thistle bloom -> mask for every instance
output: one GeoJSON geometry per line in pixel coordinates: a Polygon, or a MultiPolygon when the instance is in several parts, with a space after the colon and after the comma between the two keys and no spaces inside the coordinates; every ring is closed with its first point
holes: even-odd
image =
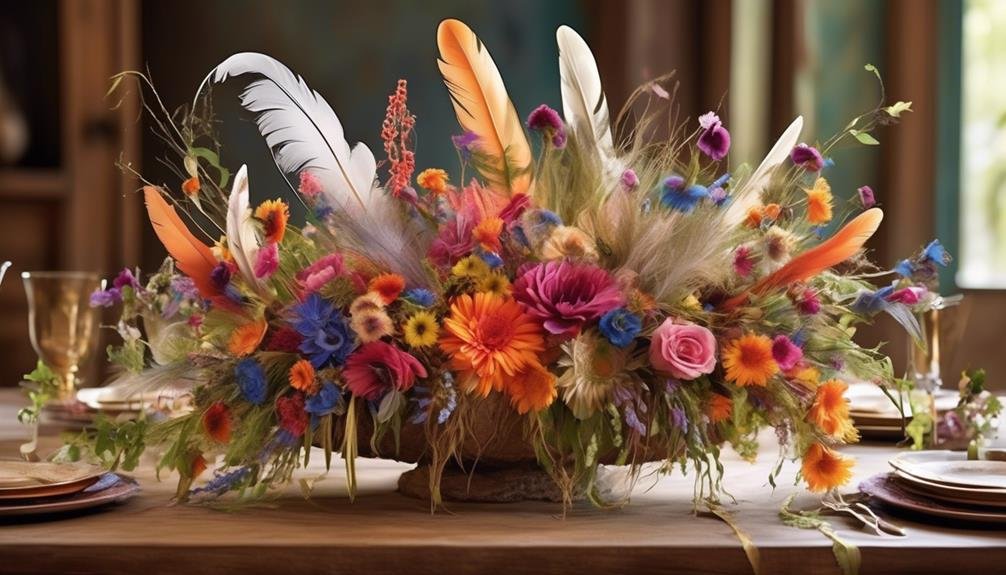
{"type": "Polygon", "coordinates": [[[527,129],[542,133],[545,139],[551,142],[554,147],[559,148],[565,147],[566,139],[565,129],[561,119],[557,111],[543,104],[538,107],[529,114],[527,121],[527,129]]]}
{"type": "Polygon", "coordinates": [[[298,349],[309,357],[313,366],[318,369],[330,364],[341,365],[352,350],[355,344],[344,317],[328,302],[316,294],[310,294],[302,303],[292,307],[292,325],[304,338],[298,349]]]}
{"type": "Polygon", "coordinates": [[[209,407],[203,414],[201,419],[204,433],[214,441],[218,443],[228,443],[231,436],[232,424],[227,406],[222,402],[216,402],[209,407]]]}
{"type": "Polygon", "coordinates": [[[370,400],[376,400],[392,389],[405,392],[414,385],[416,378],[425,378],[427,374],[426,370],[416,358],[385,342],[377,341],[363,344],[347,360],[342,373],[348,389],[355,395],[370,400]]]}
{"type": "Polygon", "coordinates": [[[703,130],[698,139],[697,146],[703,153],[715,161],[719,161],[727,155],[731,144],[731,138],[729,133],[722,124],[719,117],[715,113],[711,111],[699,117],[700,126],[703,130]]]}
{"type": "Polygon", "coordinates": [[[431,312],[421,311],[410,317],[405,323],[403,327],[404,338],[407,344],[413,347],[418,348],[433,346],[437,342],[439,329],[436,318],[431,312]]]}
{"type": "Polygon", "coordinates": [[[812,172],[819,172],[824,166],[824,160],[821,154],[816,148],[800,143],[791,150],[790,157],[794,164],[801,166],[812,172]]]}
{"type": "Polygon", "coordinates": [[[394,331],[393,322],[383,309],[362,309],[352,314],[350,325],[360,341],[364,343],[372,342],[378,340],[383,337],[391,335],[394,331]]]}
{"type": "Polygon", "coordinates": [[[749,277],[753,270],[755,262],[751,250],[748,246],[742,245],[735,250],[733,260],[733,268],[736,274],[743,278],[749,277]]]}
{"type": "Polygon", "coordinates": [[[417,180],[418,185],[436,195],[441,195],[447,193],[448,175],[444,169],[431,168],[423,171],[417,176],[417,180]]]}
{"type": "Polygon", "coordinates": [[[642,327],[642,319],[625,308],[621,307],[607,312],[600,318],[599,329],[607,340],[617,347],[624,348],[629,346],[640,332],[642,327]]]}
{"type": "Polygon", "coordinates": [[[508,381],[531,366],[539,363],[537,354],[545,349],[541,328],[531,315],[525,313],[517,302],[495,294],[477,293],[472,296],[464,293],[453,300],[449,316],[444,320],[443,328],[445,332],[440,340],[440,349],[451,358],[450,365],[451,369],[463,375],[462,387],[486,397],[492,390],[502,391],[508,381]]]}
{"type": "Polygon", "coordinates": [[[384,273],[375,277],[368,283],[369,290],[378,293],[386,305],[396,300],[405,287],[405,280],[401,275],[390,273],[384,273]]]}
{"type": "Polygon", "coordinates": [[[781,370],[788,371],[794,368],[803,357],[803,350],[798,346],[788,337],[784,335],[778,335],[773,339],[772,346],[772,354],[773,358],[781,370]]]}
{"type": "Polygon", "coordinates": [[[668,318],[653,332],[649,353],[650,363],[656,369],[681,380],[694,380],[702,375],[712,373],[716,364],[716,339],[709,330],[699,325],[677,322],[672,318],[668,318]]]}
{"type": "Polygon", "coordinates": [[[857,189],[857,192],[860,202],[864,209],[868,209],[874,207],[876,204],[875,194],[870,186],[862,186],[857,189]]]}
{"type": "Polygon", "coordinates": [[[752,333],[748,333],[730,342],[723,351],[723,363],[726,373],[726,379],[740,386],[765,386],[770,378],[778,372],[779,367],[772,355],[772,341],[766,336],[752,333]]]}
{"type": "Polygon", "coordinates": [[[801,471],[810,491],[817,492],[824,492],[841,486],[847,483],[852,477],[851,469],[853,465],[853,461],[838,454],[829,448],[820,443],[813,443],[804,454],[801,471]]]}
{"type": "Polygon", "coordinates": [[[555,335],[574,336],[584,323],[595,320],[609,310],[622,306],[624,299],[614,279],[603,269],[592,264],[552,261],[539,264],[524,272],[513,284],[513,298],[527,306],[529,313],[541,319],[546,330],[555,335]]]}
{"type": "Polygon", "coordinates": [[[832,199],[831,188],[827,181],[823,178],[819,177],[815,181],[813,188],[804,190],[807,195],[807,217],[809,222],[813,224],[827,224],[832,218],[832,199]]]}
{"type": "Polygon", "coordinates": [[[228,350],[232,355],[239,356],[245,356],[255,352],[262,340],[269,325],[264,318],[259,320],[244,324],[233,330],[228,341],[228,350]]]}
{"type": "Polygon", "coordinates": [[[281,243],[284,237],[289,216],[289,209],[286,203],[279,199],[265,201],[257,207],[254,214],[255,218],[262,222],[265,240],[270,243],[281,243]]]}
{"type": "Polygon", "coordinates": [[[314,392],[316,387],[315,370],[309,360],[301,359],[294,363],[289,372],[288,378],[290,386],[299,391],[306,393],[310,395],[314,392]]]}
{"type": "Polygon", "coordinates": [[[254,405],[260,405],[265,402],[267,391],[267,384],[265,371],[260,363],[254,359],[250,358],[245,358],[236,363],[234,371],[236,382],[245,400],[254,405]]]}

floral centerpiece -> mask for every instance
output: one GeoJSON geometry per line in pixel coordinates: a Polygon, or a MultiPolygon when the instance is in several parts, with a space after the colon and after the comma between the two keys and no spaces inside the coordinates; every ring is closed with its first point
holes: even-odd
{"type": "Polygon", "coordinates": [[[812,146],[801,142],[802,119],[796,118],[760,165],[728,167],[731,133],[714,111],[665,132],[659,116],[672,110],[662,79],[639,88],[613,127],[593,56],[583,40],[567,26],[557,31],[563,113],[541,105],[522,121],[486,48],[463,23],[448,19],[438,29],[439,66],[462,130],[454,139],[460,171],[424,166],[412,147],[416,120],[407,107],[407,83],[399,81],[380,131],[384,155],[380,162],[364,143],[351,144],[333,108],[288,68],[263,54],[236,54],[209,72],[190,109],[174,116],[147,102],[157,129],[178,155],[177,183],[144,187],[148,215],[171,258],[150,286],[127,272],[93,299],[98,306],[126,302],[121,330],[126,342],[112,354],[125,371],[116,384],[141,389],[171,385],[191,392],[192,410],[125,436],[106,434],[105,452],[122,442],[164,448],[161,465],[180,474],[179,496],[265,493],[306,462],[313,444],[343,455],[350,487],[355,486],[354,458],[361,454],[416,461],[429,471],[429,492],[436,502],[445,468],[532,462],[549,475],[567,503],[578,493],[594,494],[599,465],[664,461],[663,470],[692,467],[704,496],[720,492],[719,446],[727,442],[745,457],[755,457],[759,430],[775,428],[781,460],[799,460],[802,478],[813,492],[846,484],[853,462],[834,448],[857,438],[843,394],[850,380],[897,386],[889,358],[854,343],[855,326],[885,311],[917,333],[913,309],[926,304],[934,269],[948,258],[937,241],[888,272],[878,271],[859,254],[883,218],[872,191],[864,185],[850,204],[838,206],[826,178],[832,152],[845,143],[874,143],[872,129],[896,121],[910,104],[882,105],[851,122],[845,132],[812,146]],[[224,81],[242,83],[241,105],[253,115],[290,190],[264,190],[270,199],[252,203],[252,171],[243,166],[231,176],[214,137],[207,88],[224,81]],[[870,283],[889,273],[892,284],[870,283]]]}

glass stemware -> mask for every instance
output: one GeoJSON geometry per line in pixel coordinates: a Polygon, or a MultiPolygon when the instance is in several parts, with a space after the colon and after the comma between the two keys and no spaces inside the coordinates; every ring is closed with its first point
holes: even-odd
{"type": "Polygon", "coordinates": [[[90,295],[96,290],[102,288],[104,283],[96,273],[84,272],[23,272],[22,277],[29,307],[29,331],[31,343],[39,357],[60,379],[60,398],[65,401],[72,400],[79,380],[78,372],[93,351],[98,339],[99,315],[89,304],[90,295]]]}

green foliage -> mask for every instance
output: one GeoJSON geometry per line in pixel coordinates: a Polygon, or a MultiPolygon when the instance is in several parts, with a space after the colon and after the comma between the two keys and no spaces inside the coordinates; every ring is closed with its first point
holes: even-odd
{"type": "Polygon", "coordinates": [[[42,410],[46,404],[58,394],[60,379],[42,360],[38,360],[35,369],[31,372],[23,376],[26,382],[21,385],[26,391],[30,405],[19,410],[17,418],[23,424],[37,424],[42,410]]]}

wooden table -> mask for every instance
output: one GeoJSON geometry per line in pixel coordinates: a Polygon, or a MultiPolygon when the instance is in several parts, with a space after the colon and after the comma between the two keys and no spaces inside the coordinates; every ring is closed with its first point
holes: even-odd
{"type": "MultiPolygon", "coordinates": [[[[131,573],[218,573],[227,571],[313,573],[470,573],[492,571],[509,574],[557,572],[592,573],[748,573],[752,570],[736,536],[725,522],[692,513],[692,480],[676,474],[642,486],[626,508],[604,511],[580,503],[563,519],[558,505],[542,503],[498,504],[450,504],[449,511],[430,515],[428,503],[399,496],[394,490],[398,474],[408,467],[388,461],[363,460],[357,465],[361,492],[353,504],[345,496],[343,469],[335,466],[308,502],[294,485],[273,503],[230,512],[171,503],[175,477],[158,482],[147,464],[136,473],[144,491],[129,502],[100,511],[54,520],[0,523],[0,572],[35,573],[72,572],[131,573]]],[[[819,532],[785,527],[776,516],[783,501],[792,492],[796,466],[788,463],[775,491],[765,481],[776,450],[766,435],[765,456],[756,464],[748,464],[732,453],[725,455],[726,485],[739,503],[727,506],[760,551],[761,573],[838,573],[830,541],[819,532]]],[[[858,529],[854,523],[837,517],[831,520],[841,536],[861,548],[863,573],[998,573],[1006,569],[1006,531],[944,528],[895,517],[908,531],[908,538],[881,538],[858,529]]],[[[14,419],[22,400],[11,390],[0,390],[0,457],[14,456],[26,432],[14,419]]],[[[852,446],[845,451],[857,458],[857,480],[884,470],[894,447],[876,444],[852,446]]],[[[322,470],[316,466],[299,477],[316,477],[322,470]]],[[[796,504],[812,505],[812,497],[801,495],[796,504]]],[[[45,445],[56,446],[57,440],[49,435],[45,445]]]]}

